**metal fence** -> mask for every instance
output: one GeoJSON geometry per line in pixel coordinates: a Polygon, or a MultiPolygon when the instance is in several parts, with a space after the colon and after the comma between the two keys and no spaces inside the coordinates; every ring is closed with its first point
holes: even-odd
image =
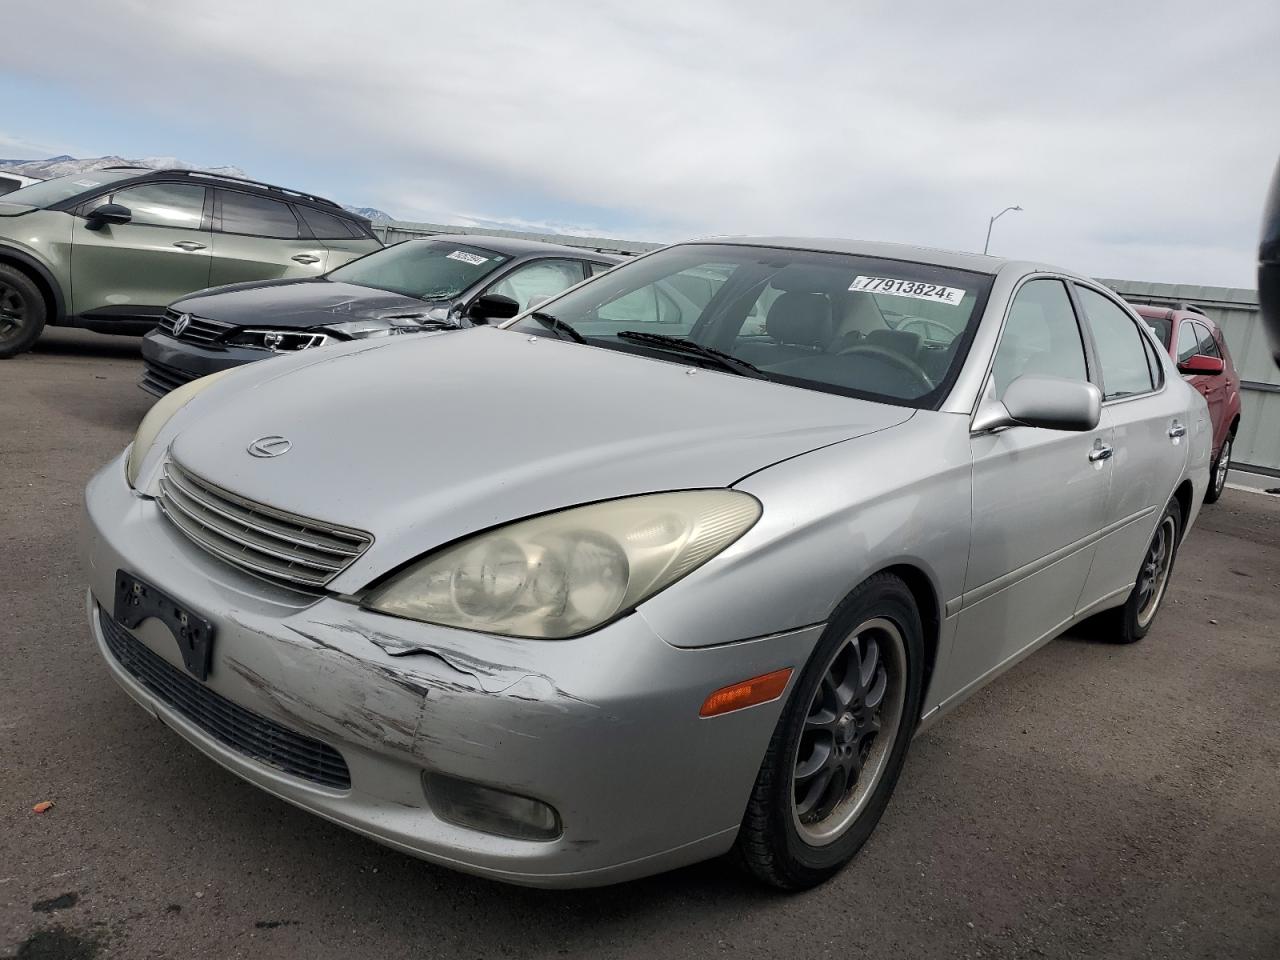
{"type": "MultiPolygon", "coordinates": [[[[1205,311],[1222,328],[1241,379],[1242,403],[1241,423],[1233,451],[1233,459],[1238,465],[1280,475],[1280,375],[1272,361],[1261,322],[1256,290],[1120,280],[1102,280],[1123,297],[1138,302],[1167,305],[1186,301],[1205,311]]],[[[439,234],[473,234],[531,239],[618,254],[636,254],[657,248],[659,244],[604,238],[544,234],[436,224],[393,221],[373,224],[375,232],[386,243],[439,234]]]]}

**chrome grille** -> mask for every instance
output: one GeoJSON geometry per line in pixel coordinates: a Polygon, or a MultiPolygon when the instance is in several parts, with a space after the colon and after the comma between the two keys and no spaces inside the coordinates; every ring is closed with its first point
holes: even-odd
{"type": "Polygon", "coordinates": [[[188,324],[181,333],[175,333],[175,327],[183,312],[168,308],[159,324],[160,331],[179,340],[210,345],[220,346],[224,335],[235,329],[235,325],[190,314],[185,314],[189,319],[188,324]]]}
{"type": "Polygon", "coordinates": [[[171,459],[165,465],[160,484],[159,506],[171,522],[194,543],[218,558],[262,578],[308,592],[317,592],[361,555],[373,541],[369,534],[292,514],[245,499],[196,476],[171,459]]]}

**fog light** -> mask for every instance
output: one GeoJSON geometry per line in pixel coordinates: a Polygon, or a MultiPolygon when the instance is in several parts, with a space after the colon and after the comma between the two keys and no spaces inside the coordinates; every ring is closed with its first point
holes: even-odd
{"type": "Polygon", "coordinates": [[[434,773],[423,773],[425,794],[433,812],[442,819],[460,826],[515,839],[543,841],[553,840],[561,835],[562,829],[558,813],[546,803],[479,784],[434,773]]]}

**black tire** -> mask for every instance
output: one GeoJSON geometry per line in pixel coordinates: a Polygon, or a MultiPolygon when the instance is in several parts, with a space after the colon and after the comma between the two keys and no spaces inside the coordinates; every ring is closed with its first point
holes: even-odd
{"type": "Polygon", "coordinates": [[[1177,500],[1173,499],[1167,505],[1143,558],[1135,585],[1124,605],[1102,616],[1107,639],[1120,644],[1134,643],[1146,636],[1161,608],[1172,573],[1183,529],[1182,510],[1177,500]],[[1148,585],[1145,580],[1150,575],[1149,566],[1158,541],[1163,536],[1166,542],[1167,563],[1156,576],[1157,582],[1148,585]],[[1151,597],[1148,586],[1156,592],[1154,606],[1148,609],[1147,605],[1151,597]]]}
{"type": "MultiPolygon", "coordinates": [[[[755,784],[735,846],[736,860],[759,880],[784,890],[803,890],[818,885],[837,873],[865,843],[885,810],[902,768],[919,716],[923,679],[924,644],[921,618],[910,590],[895,576],[880,573],[863,582],[842,602],[797,680],[771,740],[755,784]],[[802,738],[816,735],[805,725],[811,711],[832,687],[823,687],[824,680],[852,647],[852,636],[865,637],[873,630],[858,634],[859,627],[878,621],[897,627],[896,640],[891,630],[879,634],[869,687],[879,685],[881,663],[887,678],[876,709],[878,726],[892,689],[898,703],[896,683],[901,682],[901,703],[892,740],[876,741],[880,734],[871,735],[869,755],[857,761],[865,774],[872,756],[878,756],[868,786],[845,793],[847,780],[833,790],[852,802],[860,792],[862,797],[850,808],[851,819],[819,845],[800,832],[822,826],[825,820],[802,826],[796,794],[798,783],[805,783],[797,766],[802,738]],[[903,674],[897,682],[889,676],[897,638],[904,656],[896,668],[903,674]]],[[[848,721],[852,707],[840,707],[840,721],[848,721]]],[[[849,730],[853,724],[836,722],[831,729],[849,730]]],[[[838,805],[828,816],[837,820],[838,805]]],[[[861,753],[861,742],[852,748],[861,753]]]]}
{"type": "Polygon", "coordinates": [[[1217,502],[1225,489],[1226,481],[1230,466],[1230,458],[1235,434],[1230,434],[1224,441],[1223,445],[1217,456],[1212,463],[1210,483],[1204,498],[1205,504],[1212,504],[1217,502]]]}
{"type": "Polygon", "coordinates": [[[47,311],[44,298],[39,288],[26,273],[10,265],[0,263],[0,359],[10,358],[29,349],[39,336],[45,324],[47,311]]]}

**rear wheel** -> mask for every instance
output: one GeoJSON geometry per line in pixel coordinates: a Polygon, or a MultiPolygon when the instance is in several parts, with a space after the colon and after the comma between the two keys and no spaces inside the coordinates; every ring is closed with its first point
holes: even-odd
{"type": "Polygon", "coordinates": [[[736,845],[737,858],[758,878],[778,888],[797,890],[815,886],[838,872],[867,840],[887,805],[902,768],[919,713],[923,670],[923,634],[920,616],[908,587],[894,576],[882,574],[865,581],[841,605],[800,676],[772,738],[752,793],[736,845]]]}
{"type": "Polygon", "coordinates": [[[1212,469],[1211,482],[1204,498],[1205,503],[1210,504],[1217,502],[1224,491],[1230,466],[1233,436],[1229,435],[1224,442],[1212,469]]]}
{"type": "Polygon", "coordinates": [[[1107,618],[1111,639],[1119,643],[1133,643],[1147,634],[1162,604],[1172,571],[1181,536],[1183,519],[1180,507],[1176,499],[1170,501],[1158,524],[1143,558],[1136,582],[1124,606],[1110,612],[1107,618]]]}
{"type": "Polygon", "coordinates": [[[10,358],[29,349],[38,337],[45,324],[46,310],[44,299],[38,287],[25,273],[8,265],[0,264],[0,359],[10,358]]]}

